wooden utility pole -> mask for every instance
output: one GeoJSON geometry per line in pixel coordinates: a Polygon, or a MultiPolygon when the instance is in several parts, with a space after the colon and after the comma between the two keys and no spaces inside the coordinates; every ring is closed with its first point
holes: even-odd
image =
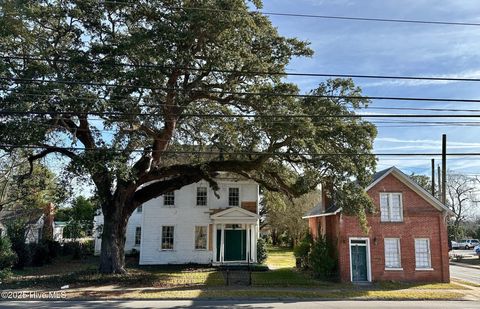
{"type": "Polygon", "coordinates": [[[443,134],[442,137],[442,194],[442,198],[441,200],[444,205],[446,202],[446,141],[447,139],[446,134],[443,134]]]}
{"type": "Polygon", "coordinates": [[[432,196],[435,196],[435,160],[433,159],[431,159],[431,192],[432,196]]]}
{"type": "Polygon", "coordinates": [[[437,165],[437,169],[438,185],[438,199],[440,200],[442,195],[443,187],[442,189],[441,174],[441,170],[440,165],[437,165]]]}

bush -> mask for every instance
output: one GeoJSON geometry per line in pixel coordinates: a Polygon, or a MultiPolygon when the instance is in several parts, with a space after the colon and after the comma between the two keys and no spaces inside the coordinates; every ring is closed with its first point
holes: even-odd
{"type": "Polygon", "coordinates": [[[265,240],[263,238],[259,238],[257,241],[257,262],[261,264],[265,262],[268,256],[265,240]]]}
{"type": "Polygon", "coordinates": [[[73,259],[77,260],[83,258],[88,255],[93,255],[94,248],[94,244],[93,240],[88,240],[90,241],[82,242],[76,241],[68,242],[64,243],[61,251],[62,255],[66,256],[71,255],[73,259]]]}
{"type": "Polygon", "coordinates": [[[11,243],[9,239],[9,238],[0,236],[0,279],[4,276],[6,277],[10,270],[13,266],[15,263],[17,259],[17,255],[16,254],[12,249],[11,243]],[[6,273],[3,276],[2,273],[6,273]]]}
{"type": "Polygon", "coordinates": [[[48,248],[49,258],[52,260],[61,254],[61,246],[59,242],[51,240],[45,240],[44,242],[45,244],[48,248]]]}
{"type": "Polygon", "coordinates": [[[296,267],[301,268],[307,268],[308,266],[308,258],[311,247],[311,243],[306,240],[301,241],[296,247],[295,245],[293,252],[296,259],[296,267]]]}
{"type": "Polygon", "coordinates": [[[16,253],[17,259],[14,265],[13,264],[13,268],[18,269],[23,269],[24,267],[29,265],[31,261],[31,257],[29,249],[25,242],[25,238],[26,232],[25,223],[19,220],[20,221],[12,221],[7,223],[7,235],[10,240],[12,250],[16,253]]]}
{"type": "Polygon", "coordinates": [[[320,236],[312,244],[309,256],[309,263],[315,277],[322,279],[330,279],[334,277],[337,264],[336,260],[334,256],[334,251],[331,245],[326,241],[325,237],[320,236]]]}
{"type": "Polygon", "coordinates": [[[49,249],[46,243],[41,242],[37,244],[33,243],[29,244],[29,249],[31,256],[31,265],[37,267],[42,266],[45,264],[51,263],[51,257],[50,259],[49,249]]]}

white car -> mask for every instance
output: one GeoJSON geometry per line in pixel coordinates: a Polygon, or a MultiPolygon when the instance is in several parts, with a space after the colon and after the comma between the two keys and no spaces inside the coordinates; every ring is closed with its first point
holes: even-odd
{"type": "Polygon", "coordinates": [[[465,240],[460,240],[459,243],[460,248],[462,248],[467,249],[465,250],[471,249],[480,244],[480,243],[478,239],[463,239],[465,240]]]}
{"type": "Polygon", "coordinates": [[[452,250],[459,249],[461,248],[459,243],[455,241],[451,241],[451,247],[450,249],[452,250]]]}

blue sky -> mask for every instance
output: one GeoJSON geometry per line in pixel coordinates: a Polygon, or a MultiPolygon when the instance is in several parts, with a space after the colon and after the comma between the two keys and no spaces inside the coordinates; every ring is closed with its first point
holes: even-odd
{"type": "MultiPolygon", "coordinates": [[[[480,78],[480,27],[462,26],[389,23],[272,16],[271,20],[282,35],[310,41],[315,53],[312,58],[296,59],[288,66],[291,72],[337,73],[354,74],[465,77],[480,78]]],[[[318,0],[266,0],[262,11],[293,13],[378,18],[480,22],[480,6],[477,0],[447,1],[419,0],[338,0],[334,1],[318,0]]],[[[375,146],[375,152],[441,152],[441,134],[447,134],[449,152],[480,152],[480,127],[417,127],[380,127],[375,146]]],[[[381,96],[480,99],[480,82],[446,82],[355,79],[356,83],[361,86],[365,95],[381,96]]],[[[430,174],[430,158],[391,158],[381,157],[378,163],[379,169],[394,165],[408,173],[412,172],[430,174]]],[[[370,107],[400,107],[480,109],[480,103],[444,103],[376,101],[370,107]]],[[[447,161],[448,169],[471,174],[480,173],[480,157],[449,157],[447,161]]],[[[312,77],[288,78],[306,91],[315,87],[324,79],[312,77]]],[[[376,110],[371,109],[370,113],[428,113],[432,112],[376,110]]],[[[447,119],[411,119],[423,121],[442,121],[447,119]]],[[[457,119],[449,121],[475,121],[475,119],[457,119]]]]}

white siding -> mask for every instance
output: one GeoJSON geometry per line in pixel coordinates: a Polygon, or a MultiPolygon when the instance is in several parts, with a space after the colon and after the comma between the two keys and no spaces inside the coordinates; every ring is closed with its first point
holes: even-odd
{"type": "MultiPolygon", "coordinates": [[[[163,206],[163,196],[153,199],[143,205],[141,213],[134,212],[128,222],[125,248],[126,252],[134,248],[140,251],[140,265],[155,264],[184,264],[188,263],[205,264],[211,263],[213,259],[213,252],[208,250],[195,250],[195,226],[207,226],[213,223],[210,217],[212,209],[228,208],[228,187],[240,187],[240,201],[256,201],[258,210],[258,197],[259,193],[258,184],[252,181],[235,181],[224,179],[217,179],[219,186],[218,199],[207,182],[203,181],[183,187],[175,192],[175,206],[163,206]],[[162,226],[175,226],[174,250],[161,250],[161,236],[162,226]],[[196,206],[196,198],[197,186],[207,187],[207,206],[196,206]],[[142,226],[140,248],[134,245],[135,239],[135,230],[137,226],[142,226]]],[[[95,236],[95,253],[99,254],[101,246],[101,239],[95,236]]],[[[103,216],[96,216],[94,222],[96,226],[103,224],[103,216]]],[[[207,234],[207,239],[215,239],[207,234]]],[[[211,233],[208,227],[206,233],[211,233]]],[[[211,247],[207,243],[207,248],[211,247]]]]}
{"type": "MultiPolygon", "coordinates": [[[[132,249],[140,250],[140,246],[135,246],[135,230],[137,226],[141,226],[142,220],[142,213],[138,213],[136,209],[129,219],[127,224],[125,249],[126,253],[130,253],[132,249]]],[[[94,254],[99,256],[101,249],[101,236],[98,232],[98,227],[103,226],[104,218],[102,214],[101,214],[94,217],[94,227],[93,232],[95,243],[95,247],[94,254]]]]}
{"type": "MultiPolygon", "coordinates": [[[[195,226],[207,226],[212,223],[209,209],[219,209],[228,207],[228,187],[240,187],[240,201],[256,201],[258,204],[258,185],[250,181],[234,181],[218,180],[219,185],[218,198],[215,195],[213,190],[209,187],[207,182],[202,181],[198,183],[186,186],[175,192],[175,207],[163,207],[163,197],[154,199],[144,204],[143,209],[144,214],[142,228],[142,244],[140,252],[140,265],[153,264],[184,264],[188,263],[207,264],[211,263],[213,259],[213,252],[208,250],[195,250],[195,226]],[[161,250],[161,229],[163,225],[171,225],[175,226],[174,250],[166,251],[161,250]],[[207,206],[196,206],[196,186],[206,186],[208,189],[207,206]]],[[[215,239],[208,235],[208,239],[215,239]]]]}

